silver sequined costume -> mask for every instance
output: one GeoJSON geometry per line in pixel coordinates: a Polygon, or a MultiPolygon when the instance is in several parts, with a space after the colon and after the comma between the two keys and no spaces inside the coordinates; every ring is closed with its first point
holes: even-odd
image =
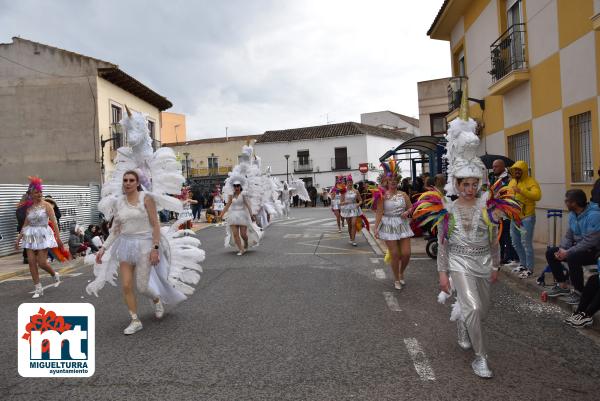
{"type": "Polygon", "coordinates": [[[55,239],[54,234],[48,223],[49,223],[49,217],[44,206],[40,205],[41,206],[31,206],[27,212],[27,217],[28,225],[23,228],[23,239],[22,246],[26,249],[39,250],[51,248],[55,248],[58,246],[55,239]]]}
{"type": "Polygon", "coordinates": [[[357,217],[361,215],[362,213],[356,201],[357,196],[356,192],[352,191],[348,191],[345,193],[344,202],[340,208],[341,212],[341,216],[345,218],[357,217]]]}
{"type": "Polygon", "coordinates": [[[378,227],[379,238],[383,240],[399,240],[405,238],[413,237],[414,234],[410,227],[410,224],[408,219],[401,217],[401,214],[407,210],[407,205],[405,197],[403,193],[397,193],[392,196],[386,195],[383,201],[383,215],[380,223],[378,227]]]}
{"type": "Polygon", "coordinates": [[[438,271],[445,271],[449,272],[461,312],[461,316],[458,320],[459,335],[466,331],[474,351],[478,357],[487,358],[486,340],[483,329],[483,323],[490,308],[490,279],[493,267],[500,267],[500,252],[497,237],[497,226],[493,225],[491,234],[488,226],[483,219],[485,199],[478,199],[474,206],[463,206],[456,202],[446,203],[447,211],[455,218],[455,224],[447,239],[442,238],[442,230],[438,230],[438,237],[439,243],[437,261],[438,271]]]}

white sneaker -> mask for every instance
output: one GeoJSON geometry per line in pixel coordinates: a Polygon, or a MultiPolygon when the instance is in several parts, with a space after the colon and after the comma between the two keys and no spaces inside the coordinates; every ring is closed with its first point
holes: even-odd
{"type": "Polygon", "coordinates": [[[237,256],[242,256],[243,254],[243,252],[239,251],[237,254],[237,256]]]}
{"type": "Polygon", "coordinates": [[[357,243],[355,242],[350,243],[352,244],[352,246],[356,247],[357,245],[357,243]]]}
{"type": "Polygon", "coordinates": [[[41,283],[35,285],[35,290],[33,295],[32,296],[33,299],[36,299],[43,295],[43,288],[41,284],[41,283]]]}
{"type": "Polygon", "coordinates": [[[401,285],[400,281],[395,281],[394,284],[395,289],[400,290],[402,289],[402,283],[401,285]]]}
{"type": "Polygon", "coordinates": [[[57,272],[55,272],[55,274],[53,278],[55,283],[54,287],[58,287],[61,282],[61,278],[59,273],[57,272]]]}
{"type": "Polygon", "coordinates": [[[161,319],[164,315],[165,311],[164,309],[164,305],[160,299],[159,300],[157,303],[152,303],[154,304],[155,316],[157,319],[161,319]]]}
{"type": "Polygon", "coordinates": [[[127,335],[131,335],[141,330],[142,330],[143,326],[140,320],[138,319],[132,319],[131,323],[124,329],[124,334],[127,335]]]}

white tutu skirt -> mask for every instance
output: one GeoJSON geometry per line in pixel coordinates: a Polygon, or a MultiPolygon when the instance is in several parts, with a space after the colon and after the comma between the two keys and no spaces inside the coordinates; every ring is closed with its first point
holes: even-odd
{"type": "Polygon", "coordinates": [[[126,262],[130,264],[135,265],[138,259],[142,256],[148,257],[149,254],[152,249],[152,239],[138,236],[132,236],[120,235],[115,241],[112,246],[112,250],[117,263],[126,262]]]}
{"type": "Polygon", "coordinates": [[[28,226],[23,229],[23,234],[22,245],[24,249],[40,250],[58,247],[57,243],[55,239],[54,234],[51,228],[47,225],[43,226],[28,226]]]}
{"type": "Polygon", "coordinates": [[[406,238],[413,237],[414,233],[410,227],[409,220],[394,216],[386,216],[384,215],[378,228],[379,238],[383,240],[398,240],[406,238]]]}
{"type": "Polygon", "coordinates": [[[339,201],[332,200],[331,205],[332,210],[338,210],[340,209],[340,205],[339,201]]]}
{"type": "Polygon", "coordinates": [[[361,211],[358,205],[354,204],[352,205],[343,205],[340,210],[341,216],[345,218],[357,217],[361,215],[361,211]]]}
{"type": "Polygon", "coordinates": [[[252,224],[251,218],[247,210],[233,210],[229,209],[224,219],[230,225],[243,225],[247,226],[252,224]]]}
{"type": "MultiPolygon", "coordinates": [[[[262,237],[263,233],[260,228],[253,222],[251,220],[249,224],[241,224],[247,226],[248,246],[249,248],[258,246],[262,237]]],[[[229,223],[226,228],[226,235],[224,244],[226,248],[230,247],[233,248],[237,248],[233,234],[229,223]]]]}

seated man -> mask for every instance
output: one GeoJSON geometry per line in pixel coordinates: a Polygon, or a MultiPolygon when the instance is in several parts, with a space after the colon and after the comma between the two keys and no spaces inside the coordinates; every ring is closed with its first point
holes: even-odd
{"type": "Polygon", "coordinates": [[[575,313],[574,313],[564,321],[575,328],[583,328],[593,324],[593,315],[600,310],[600,280],[598,274],[596,274],[590,277],[584,288],[579,305],[575,313]]]}
{"type": "Polygon", "coordinates": [[[557,297],[563,295],[570,295],[567,302],[573,305],[579,304],[584,287],[583,265],[596,264],[600,248],[600,209],[596,203],[588,203],[585,193],[579,189],[573,189],[566,192],[565,203],[569,213],[568,229],[559,247],[548,248],[546,255],[547,261],[552,270],[553,275],[558,285],[547,293],[549,297],[557,297]],[[571,293],[566,282],[567,278],[562,265],[563,261],[567,262],[569,269],[568,275],[574,289],[571,293]]]}

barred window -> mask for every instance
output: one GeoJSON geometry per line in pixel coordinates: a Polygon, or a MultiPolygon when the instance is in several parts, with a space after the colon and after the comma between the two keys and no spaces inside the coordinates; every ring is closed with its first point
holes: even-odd
{"type": "Polygon", "coordinates": [[[119,123],[122,117],[122,108],[114,104],[111,104],[111,127],[110,129],[111,133],[111,137],[116,139],[111,143],[111,149],[115,150],[125,145],[124,137],[122,132],[122,128],[119,123]]]}
{"type": "Polygon", "coordinates": [[[591,117],[591,112],[588,111],[584,113],[569,117],[570,148],[571,150],[571,182],[593,182],[592,142],[591,117]]]}
{"type": "Polygon", "coordinates": [[[509,136],[508,139],[508,157],[515,161],[521,160],[526,162],[530,168],[531,166],[530,159],[529,134],[529,130],[521,133],[509,136]]]}

